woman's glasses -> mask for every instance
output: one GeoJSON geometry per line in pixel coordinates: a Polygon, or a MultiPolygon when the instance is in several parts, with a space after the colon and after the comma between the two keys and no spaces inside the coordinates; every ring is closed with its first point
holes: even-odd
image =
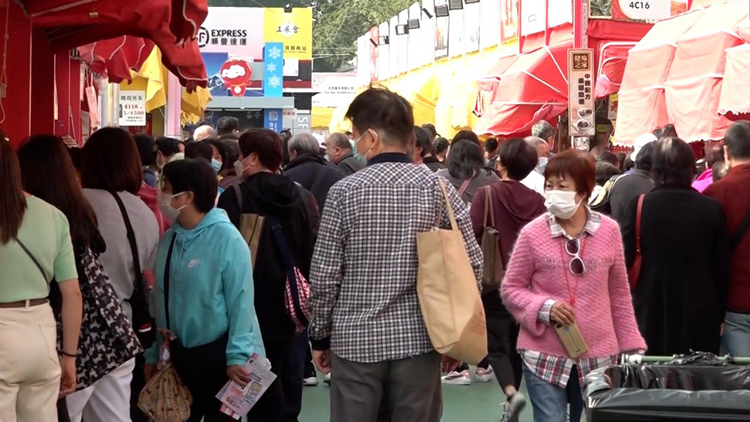
{"type": "Polygon", "coordinates": [[[579,239],[571,239],[566,242],[565,247],[566,252],[573,258],[569,264],[569,269],[572,274],[576,275],[580,275],[586,272],[585,264],[584,263],[580,256],[581,250],[581,243],[579,239]]]}

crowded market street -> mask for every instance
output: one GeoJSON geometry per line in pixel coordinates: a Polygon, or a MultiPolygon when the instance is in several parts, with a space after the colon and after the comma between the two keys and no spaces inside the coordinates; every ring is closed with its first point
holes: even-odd
{"type": "Polygon", "coordinates": [[[750,0],[129,0],[0,0],[0,422],[521,422],[750,421],[750,0]]]}

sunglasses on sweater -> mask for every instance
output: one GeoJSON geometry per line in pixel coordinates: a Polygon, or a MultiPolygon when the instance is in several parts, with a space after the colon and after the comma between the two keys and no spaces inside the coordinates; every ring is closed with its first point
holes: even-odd
{"type": "Polygon", "coordinates": [[[580,239],[569,239],[565,244],[565,250],[573,259],[569,263],[568,267],[570,272],[575,275],[580,275],[586,273],[586,268],[584,263],[580,255],[581,253],[581,244],[580,239]]]}

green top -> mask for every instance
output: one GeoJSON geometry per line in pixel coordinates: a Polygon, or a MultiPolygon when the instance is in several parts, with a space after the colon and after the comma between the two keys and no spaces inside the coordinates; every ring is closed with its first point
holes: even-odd
{"type": "Polygon", "coordinates": [[[51,205],[38,198],[31,196],[26,198],[28,204],[18,236],[44,270],[44,276],[33,261],[16,241],[12,240],[5,244],[0,244],[0,303],[5,303],[46,298],[49,294],[49,280],[66,281],[78,278],[74,253],[71,241],[68,222],[64,214],[51,205]]]}

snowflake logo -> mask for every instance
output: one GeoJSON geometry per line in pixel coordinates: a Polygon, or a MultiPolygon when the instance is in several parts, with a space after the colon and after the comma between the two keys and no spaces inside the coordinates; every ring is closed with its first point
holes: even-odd
{"type": "Polygon", "coordinates": [[[267,66],[267,71],[270,72],[275,72],[277,70],[276,65],[275,63],[269,63],[267,66]]]}
{"type": "Polygon", "coordinates": [[[269,78],[268,81],[269,86],[273,88],[277,88],[281,86],[281,80],[278,76],[274,75],[269,78]]]}
{"type": "Polygon", "coordinates": [[[277,47],[274,47],[269,50],[269,57],[274,60],[278,60],[281,56],[282,55],[282,51],[277,47]]]}

